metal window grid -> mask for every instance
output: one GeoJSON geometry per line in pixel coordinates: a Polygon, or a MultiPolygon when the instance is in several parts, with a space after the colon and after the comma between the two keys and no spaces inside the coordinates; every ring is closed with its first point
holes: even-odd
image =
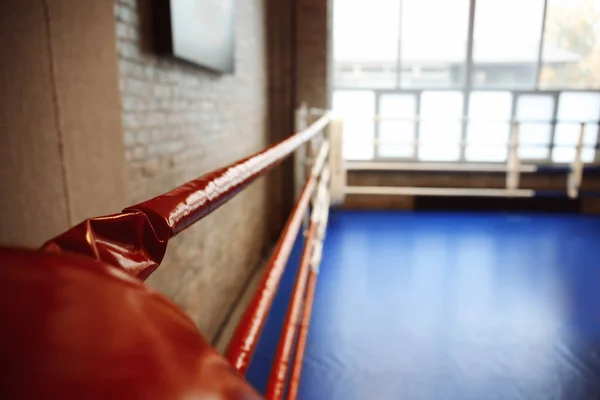
{"type": "MultiPolygon", "coordinates": [[[[464,73],[461,85],[440,87],[432,87],[413,89],[402,89],[401,84],[402,67],[401,56],[403,2],[400,0],[400,18],[398,38],[397,75],[395,88],[355,87],[342,86],[332,88],[336,90],[369,91],[375,93],[375,113],[379,116],[381,95],[392,94],[411,94],[415,96],[416,106],[416,115],[420,116],[421,104],[421,96],[424,91],[460,91],[463,95],[463,118],[462,122],[460,156],[457,160],[450,163],[470,162],[465,158],[468,123],[468,114],[470,94],[475,91],[494,91],[511,92],[513,104],[512,103],[510,120],[516,119],[518,97],[525,94],[544,95],[549,95],[553,97],[553,117],[548,121],[551,125],[548,156],[545,160],[530,160],[535,164],[554,163],[552,159],[558,114],[558,103],[561,92],[570,92],[600,93],[600,90],[575,89],[567,88],[539,89],[539,81],[543,64],[543,50],[547,12],[549,0],[544,0],[541,29],[541,34],[537,53],[536,70],[536,81],[532,88],[515,89],[510,87],[503,88],[499,87],[489,88],[473,88],[472,81],[476,0],[470,0],[469,11],[469,22],[464,73]]],[[[380,156],[378,140],[380,135],[380,121],[374,120],[374,161],[407,161],[422,162],[418,160],[420,121],[415,121],[415,148],[412,157],[393,158],[380,156]]],[[[600,163],[600,151],[595,151],[593,164],[600,163]]],[[[597,121],[598,125],[597,144],[600,140],[600,121],[597,121]]]]}

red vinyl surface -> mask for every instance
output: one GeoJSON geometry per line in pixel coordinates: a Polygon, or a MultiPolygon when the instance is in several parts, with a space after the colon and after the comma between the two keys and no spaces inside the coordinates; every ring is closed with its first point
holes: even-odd
{"type": "Polygon", "coordinates": [[[165,254],[168,238],[159,238],[150,222],[145,214],[139,211],[134,211],[112,215],[87,219],[64,233],[47,242],[42,248],[48,251],[57,253],[64,252],[76,253],[106,262],[121,269],[134,277],[144,280],[159,266],[165,254]]]}
{"type": "Polygon", "coordinates": [[[0,317],[2,321],[2,338],[0,348],[4,368],[0,378],[0,399],[40,399],[45,398],[78,399],[186,399],[257,400],[261,398],[228,363],[225,359],[215,352],[203,337],[191,319],[170,300],[146,287],[142,282],[115,268],[87,257],[0,248],[0,317]]]}

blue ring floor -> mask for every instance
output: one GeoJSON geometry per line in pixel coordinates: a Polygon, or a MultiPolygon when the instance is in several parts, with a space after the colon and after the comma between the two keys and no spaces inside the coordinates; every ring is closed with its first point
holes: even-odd
{"type": "MultiPolygon", "coordinates": [[[[543,399],[600,399],[600,218],[572,215],[477,213],[433,213],[354,211],[333,211],[330,218],[317,288],[299,397],[303,400],[404,399],[498,400],[543,399]]],[[[264,391],[296,272],[302,245],[302,238],[298,238],[247,377],[260,392],[264,391]]]]}

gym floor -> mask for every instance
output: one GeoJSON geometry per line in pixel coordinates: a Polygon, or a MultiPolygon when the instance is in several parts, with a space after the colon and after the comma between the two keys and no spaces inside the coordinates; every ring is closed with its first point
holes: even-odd
{"type": "MultiPolygon", "coordinates": [[[[333,211],[330,219],[317,288],[299,397],[303,400],[364,399],[600,399],[600,219],[588,216],[559,214],[505,213],[333,211]]],[[[295,276],[302,244],[298,239],[247,378],[263,393],[295,276]]]]}

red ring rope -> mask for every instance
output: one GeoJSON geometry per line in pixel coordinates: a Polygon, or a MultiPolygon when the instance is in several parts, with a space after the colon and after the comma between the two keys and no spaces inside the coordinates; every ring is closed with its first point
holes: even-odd
{"type": "Polygon", "coordinates": [[[317,279],[318,275],[315,271],[311,271],[309,275],[303,314],[298,335],[297,344],[294,359],[292,366],[287,394],[287,400],[295,400],[298,395],[300,381],[309,328],[316,288],[317,279]]]}
{"type": "Polygon", "coordinates": [[[265,395],[265,400],[278,400],[282,399],[285,391],[286,378],[297,328],[300,321],[301,310],[303,305],[305,292],[314,242],[317,230],[318,223],[314,220],[310,223],[298,271],[296,280],[292,294],[292,298],[286,314],[281,337],[278,344],[265,395]]]}
{"type": "Polygon", "coordinates": [[[242,160],[193,180],[169,192],[137,205],[126,208],[122,213],[88,219],[44,244],[43,249],[53,252],[66,252],[77,253],[106,262],[123,270],[136,278],[145,279],[159,266],[164,256],[168,240],[175,235],[221,206],[258,177],[271,169],[300,146],[318,134],[329,123],[330,115],[325,115],[306,129],[268,148],[242,160]]]}
{"type": "Polygon", "coordinates": [[[272,168],[288,156],[301,145],[316,136],[329,123],[329,116],[326,115],[304,130],[266,149],[244,159],[191,181],[167,193],[128,208],[126,210],[138,210],[145,213],[157,230],[160,237],[168,239],[188,227],[219,207],[260,176],[272,168]]]}
{"type": "Polygon", "coordinates": [[[311,174],[304,187],[270,260],[263,278],[234,333],[229,345],[226,356],[235,368],[242,374],[246,372],[257,344],[287,262],[294,242],[297,236],[302,219],[306,212],[310,200],[315,190],[317,180],[320,175],[329,151],[329,143],[324,141],[315,160],[311,174]]]}
{"type": "Polygon", "coordinates": [[[312,175],[305,185],[293,212],[288,221],[271,259],[261,283],[243,315],[229,344],[226,357],[240,373],[245,374],[248,368],[260,335],[273,301],[292,248],[316,185],[317,177],[312,175]]]}

